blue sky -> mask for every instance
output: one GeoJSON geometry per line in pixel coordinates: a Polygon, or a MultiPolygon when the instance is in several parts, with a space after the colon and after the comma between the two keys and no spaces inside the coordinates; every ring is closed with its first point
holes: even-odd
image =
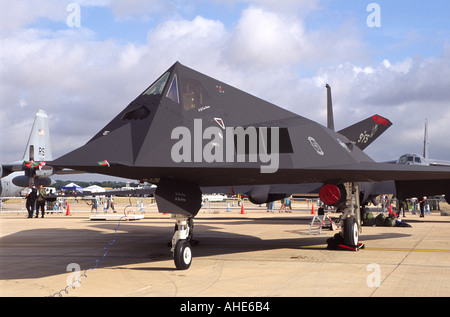
{"type": "MultiPolygon", "coordinates": [[[[387,55],[392,59],[394,55],[399,59],[407,57],[413,52],[421,54],[425,57],[439,55],[442,51],[442,45],[450,41],[450,20],[448,16],[450,9],[450,2],[436,0],[427,2],[416,0],[373,1],[355,0],[328,0],[321,1],[317,8],[306,15],[304,21],[306,29],[312,31],[321,29],[330,30],[336,29],[349,21],[357,26],[372,50],[374,59],[384,59],[387,55]],[[367,18],[370,13],[366,9],[370,3],[376,3],[380,5],[381,11],[381,28],[369,28],[366,23],[367,18]]],[[[123,42],[131,42],[142,45],[146,43],[148,30],[169,19],[182,19],[191,20],[198,16],[222,22],[226,28],[231,28],[237,23],[243,10],[254,3],[250,1],[245,1],[225,3],[221,1],[182,1],[188,5],[180,7],[181,1],[167,1],[167,11],[160,11],[138,14],[118,15],[113,12],[110,6],[104,5],[83,5],[81,1],[72,3],[81,3],[81,15],[82,27],[94,30],[97,40],[112,39],[123,42]]],[[[65,21],[53,21],[45,17],[41,17],[28,27],[49,28],[54,31],[67,28],[65,21]]]]}
{"type": "MultiPolygon", "coordinates": [[[[450,37],[450,20],[447,15],[450,10],[450,1],[432,1],[426,4],[422,1],[396,1],[326,0],[317,2],[312,8],[304,9],[300,6],[293,9],[302,19],[303,26],[307,32],[333,32],[340,29],[351,28],[350,38],[356,32],[366,53],[363,60],[357,57],[356,62],[379,63],[387,59],[391,63],[400,62],[410,57],[428,58],[441,56],[443,45],[448,45],[450,37]],[[380,8],[381,27],[367,27],[367,18],[373,12],[368,9],[370,3],[378,4],[380,8]]],[[[227,30],[231,30],[238,24],[244,10],[251,6],[258,6],[258,1],[198,1],[164,1],[163,8],[152,9],[144,5],[142,11],[138,9],[120,13],[119,9],[111,5],[100,5],[84,4],[80,0],[82,30],[92,30],[92,40],[101,41],[113,40],[124,45],[131,43],[138,46],[147,44],[149,31],[168,21],[186,20],[191,21],[199,16],[209,20],[220,21],[227,30]]],[[[66,21],[53,21],[44,17],[31,24],[29,28],[48,29],[55,31],[67,29],[66,21]]],[[[305,63],[298,66],[298,76],[309,77],[317,70],[318,64],[305,63]]],[[[332,58],[329,65],[327,61],[322,60],[319,66],[331,66],[338,61],[332,58]]],[[[332,50],[325,54],[333,55],[332,50]]],[[[110,3],[108,0],[99,2],[110,3]]],[[[340,33],[343,37],[346,33],[340,33]]]]}
{"type": "Polygon", "coordinates": [[[384,160],[395,158],[406,152],[421,152],[424,119],[429,120],[430,156],[450,160],[450,133],[447,127],[450,121],[450,1],[350,0],[186,0],[77,0],[0,0],[0,103],[0,161],[7,162],[18,159],[22,154],[35,112],[41,108],[50,115],[54,156],[62,155],[86,142],[164,71],[177,60],[188,66],[318,122],[325,123],[325,83],[332,85],[337,128],[343,128],[375,113],[388,117],[395,125],[366,151],[375,159],[384,160]],[[68,15],[67,6],[73,3],[80,4],[81,27],[70,28],[66,22],[68,15]],[[381,27],[367,26],[368,7],[372,2],[380,6],[381,27]]]}

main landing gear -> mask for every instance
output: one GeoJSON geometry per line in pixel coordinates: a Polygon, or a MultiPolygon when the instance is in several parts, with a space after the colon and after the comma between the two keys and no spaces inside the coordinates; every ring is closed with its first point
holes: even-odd
{"type": "Polygon", "coordinates": [[[338,249],[358,251],[359,249],[364,248],[363,244],[359,242],[359,235],[361,228],[359,192],[359,188],[358,184],[349,182],[338,186],[328,184],[323,186],[323,191],[320,195],[323,202],[329,205],[335,205],[342,208],[343,212],[339,220],[338,224],[342,231],[334,236],[335,237],[327,239],[328,249],[338,249]]]}
{"type": "Polygon", "coordinates": [[[171,251],[173,254],[175,265],[178,270],[184,270],[189,269],[192,262],[192,255],[191,244],[193,232],[193,218],[184,215],[176,214],[176,220],[175,231],[172,240],[171,244],[172,246],[171,251]]]}

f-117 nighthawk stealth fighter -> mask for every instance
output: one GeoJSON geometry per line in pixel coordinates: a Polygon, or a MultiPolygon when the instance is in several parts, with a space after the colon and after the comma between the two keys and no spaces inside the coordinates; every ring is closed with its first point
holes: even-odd
{"type": "MultiPolygon", "coordinates": [[[[159,212],[176,214],[176,229],[172,239],[172,250],[176,267],[182,270],[191,266],[192,255],[189,240],[192,234],[192,220],[201,208],[203,187],[253,185],[259,189],[254,194],[261,203],[270,201],[270,185],[319,183],[323,184],[318,195],[326,205],[338,206],[343,210],[339,223],[345,244],[351,246],[358,246],[360,223],[358,182],[395,181],[399,199],[408,194],[405,189],[413,182],[416,189],[424,185],[428,196],[434,192],[439,195],[445,188],[450,192],[450,168],[376,163],[357,146],[343,134],[256,97],[176,62],[89,141],[85,145],[47,164],[57,167],[146,181],[158,185],[155,194],[159,212]]],[[[382,117],[376,116],[372,119],[380,125],[388,124],[382,117]]]]}

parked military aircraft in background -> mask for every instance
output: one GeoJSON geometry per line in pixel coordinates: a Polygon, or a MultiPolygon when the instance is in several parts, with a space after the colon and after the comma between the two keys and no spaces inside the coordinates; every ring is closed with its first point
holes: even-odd
{"type": "Polygon", "coordinates": [[[191,266],[192,254],[189,238],[193,219],[201,208],[202,193],[201,188],[214,186],[263,185],[258,194],[262,201],[269,201],[270,185],[319,183],[324,185],[319,190],[320,199],[328,205],[341,207],[343,211],[339,223],[345,245],[356,247],[359,245],[360,209],[358,182],[395,181],[398,198],[408,195],[409,183],[415,184],[416,189],[440,192],[443,188],[450,189],[450,168],[376,163],[345,135],[246,93],[231,86],[186,67],[177,62],[83,146],[49,163],[52,167],[65,168],[144,181],[157,185],[155,196],[159,211],[176,215],[176,230],[172,239],[172,250],[176,267],[182,270],[191,266]]]}
{"type": "Polygon", "coordinates": [[[450,161],[440,160],[429,158],[429,151],[428,146],[429,148],[428,133],[428,122],[425,120],[424,135],[423,155],[415,154],[405,154],[400,157],[395,163],[400,164],[416,165],[437,166],[450,166],[450,161]]]}
{"type": "Polygon", "coordinates": [[[1,177],[0,184],[0,197],[9,197],[18,196],[23,189],[30,186],[33,182],[37,187],[41,184],[44,186],[50,186],[52,182],[50,177],[52,173],[51,168],[45,165],[45,161],[52,161],[52,150],[50,141],[50,137],[47,112],[40,110],[36,113],[35,118],[22,160],[6,164],[0,165],[0,173],[1,177]]]}

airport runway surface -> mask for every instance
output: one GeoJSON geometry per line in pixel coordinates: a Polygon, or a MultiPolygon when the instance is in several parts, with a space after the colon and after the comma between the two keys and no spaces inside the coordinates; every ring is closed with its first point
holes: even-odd
{"type": "Polygon", "coordinates": [[[422,218],[409,213],[403,220],[413,227],[364,227],[360,239],[366,247],[358,252],[326,249],[326,239],[335,235],[335,231],[323,230],[321,234],[307,234],[312,216],[308,210],[296,210],[292,213],[267,213],[264,208],[247,208],[245,215],[238,210],[201,210],[195,220],[194,237],[200,243],[193,247],[193,262],[190,270],[180,271],[175,269],[168,244],[174,231],[174,221],[171,216],[147,211],[143,220],[122,221],[115,235],[119,221],[89,221],[90,212],[74,212],[71,216],[59,215],[48,215],[43,219],[26,219],[24,214],[0,214],[0,297],[42,297],[51,296],[76,297],[318,297],[326,296],[353,297],[425,297],[450,296],[450,218],[435,212],[422,218]],[[75,288],[67,287],[77,276],[82,284],[75,288]]]}

